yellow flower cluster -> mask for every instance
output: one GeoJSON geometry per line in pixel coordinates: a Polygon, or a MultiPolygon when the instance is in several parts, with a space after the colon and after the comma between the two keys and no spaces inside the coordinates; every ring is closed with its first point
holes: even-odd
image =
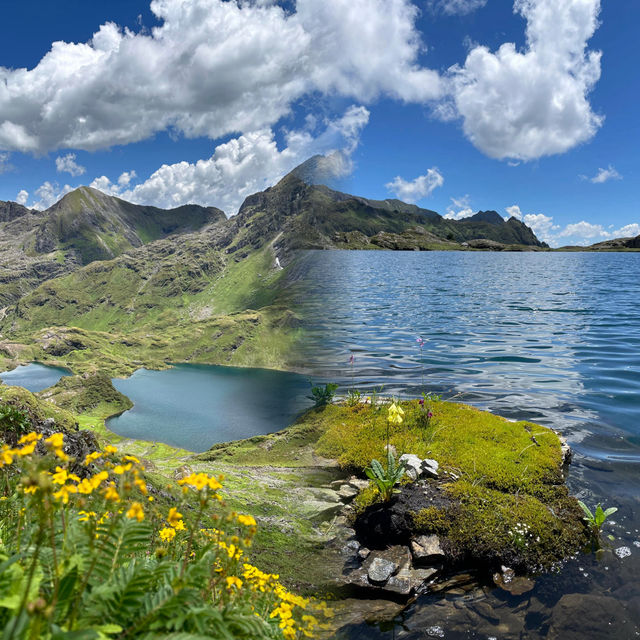
{"type": "Polygon", "coordinates": [[[393,401],[388,410],[388,423],[393,424],[400,425],[403,421],[404,411],[401,407],[394,402],[393,401]]]}
{"type": "Polygon", "coordinates": [[[19,458],[31,455],[34,452],[37,442],[42,439],[42,435],[32,432],[21,437],[18,442],[18,445],[23,445],[17,448],[12,448],[7,445],[3,445],[0,449],[0,468],[13,464],[15,458],[19,458]]]}
{"type": "Polygon", "coordinates": [[[216,477],[214,476],[210,476],[205,473],[193,473],[177,482],[183,486],[187,485],[193,487],[199,492],[208,487],[211,491],[216,491],[222,488],[221,480],[223,480],[223,476],[216,477]]]}

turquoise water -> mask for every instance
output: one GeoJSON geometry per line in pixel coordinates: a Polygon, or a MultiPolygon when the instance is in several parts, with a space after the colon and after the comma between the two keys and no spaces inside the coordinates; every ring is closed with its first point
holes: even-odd
{"type": "Polygon", "coordinates": [[[366,391],[383,386],[383,394],[416,398],[424,389],[516,419],[531,419],[565,433],[575,453],[568,480],[571,491],[587,503],[619,507],[609,531],[616,539],[600,560],[589,554],[568,563],[560,573],[539,577],[534,591],[516,598],[485,584],[464,594],[422,596],[389,626],[352,625],[339,638],[376,640],[390,638],[559,638],[564,594],[578,594],[593,615],[572,611],[575,638],[630,638],[640,635],[640,334],[640,254],[553,253],[355,252],[312,252],[308,258],[315,296],[309,299],[309,316],[314,319],[315,371],[325,378],[366,391]],[[415,339],[419,335],[426,340],[422,353],[415,339]]]}
{"type": "Polygon", "coordinates": [[[134,407],[120,415],[109,419],[106,425],[121,436],[162,442],[196,452],[204,451],[216,443],[245,438],[277,431],[289,425],[299,413],[311,404],[305,397],[309,392],[309,384],[305,378],[295,374],[270,370],[200,365],[177,365],[171,369],[160,371],[140,369],[127,379],[113,379],[114,386],[133,401],[134,407]]]}
{"type": "Polygon", "coordinates": [[[69,371],[63,368],[48,366],[37,363],[32,363],[28,365],[21,365],[11,371],[0,373],[0,379],[6,384],[12,386],[19,386],[27,389],[32,392],[37,392],[56,384],[62,376],[66,376],[71,375],[69,371]]]}

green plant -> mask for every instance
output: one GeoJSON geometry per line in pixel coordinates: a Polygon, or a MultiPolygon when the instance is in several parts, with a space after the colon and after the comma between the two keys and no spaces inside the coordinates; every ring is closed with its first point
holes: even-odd
{"type": "Polygon", "coordinates": [[[383,391],[384,385],[379,386],[381,387],[374,387],[371,392],[370,396],[370,400],[371,408],[376,411],[380,409],[378,405],[378,398],[379,394],[383,391]]]}
{"type": "MultiPolygon", "coordinates": [[[[608,517],[617,511],[617,507],[611,507],[604,510],[603,509],[600,503],[596,506],[594,514],[582,501],[578,500],[578,503],[582,509],[585,515],[584,519],[588,524],[591,531],[592,537],[595,541],[599,540],[601,529],[602,526],[608,517]]],[[[609,535],[608,537],[613,540],[613,536],[609,535]]]]}
{"type": "Polygon", "coordinates": [[[224,638],[228,640],[296,640],[313,636],[319,621],[311,614],[324,608],[286,590],[275,575],[266,573],[249,563],[248,553],[257,525],[253,516],[238,514],[226,508],[220,494],[222,478],[196,472],[178,481],[183,491],[172,507],[158,506],[145,481],[145,468],[135,456],[121,455],[111,445],[87,455],[84,461],[71,459],[63,451],[64,435],[59,432],[45,439],[40,433],[28,433],[19,440],[16,447],[0,446],[0,469],[15,468],[10,495],[0,498],[0,629],[5,640],[121,640],[132,638],[224,638]],[[48,452],[44,457],[34,452],[39,442],[48,452]],[[83,468],[82,479],[70,470],[83,468]]]}
{"type": "Polygon", "coordinates": [[[348,406],[353,407],[359,404],[361,399],[361,393],[359,390],[349,389],[346,402],[348,406]]]}
{"type": "Polygon", "coordinates": [[[324,406],[331,403],[339,386],[337,383],[326,383],[324,387],[320,386],[312,386],[311,390],[311,394],[308,398],[314,401],[316,407],[324,406]]]}
{"type": "Polygon", "coordinates": [[[400,481],[405,472],[405,466],[404,462],[397,463],[390,447],[387,451],[387,466],[386,471],[378,460],[374,459],[371,462],[371,466],[365,470],[367,477],[374,481],[384,502],[389,501],[392,497],[395,485],[400,481]]]}
{"type": "Polygon", "coordinates": [[[27,414],[23,411],[9,405],[0,405],[0,434],[4,433],[5,437],[10,434],[15,439],[20,436],[29,431],[31,427],[31,422],[27,414]]]}

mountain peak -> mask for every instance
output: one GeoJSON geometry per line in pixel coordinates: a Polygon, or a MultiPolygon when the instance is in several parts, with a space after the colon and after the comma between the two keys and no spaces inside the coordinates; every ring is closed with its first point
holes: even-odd
{"type": "Polygon", "coordinates": [[[504,224],[505,220],[496,211],[492,210],[488,210],[486,211],[479,211],[474,215],[464,219],[464,220],[468,221],[477,222],[486,222],[492,224],[504,224]]]}
{"type": "Polygon", "coordinates": [[[322,155],[318,154],[311,157],[293,169],[285,178],[294,177],[310,185],[322,185],[331,186],[338,179],[345,176],[349,171],[351,165],[349,159],[340,152],[336,151],[326,155],[322,155]]]}

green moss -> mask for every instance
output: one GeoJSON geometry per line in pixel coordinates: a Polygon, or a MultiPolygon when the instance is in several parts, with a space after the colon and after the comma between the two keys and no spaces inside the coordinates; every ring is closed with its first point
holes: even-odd
{"type": "Polygon", "coordinates": [[[448,538],[453,554],[461,558],[472,555],[488,562],[502,562],[517,569],[532,571],[549,566],[583,547],[586,541],[584,524],[576,500],[570,497],[565,487],[556,491],[556,498],[544,502],[534,496],[523,494],[513,495],[460,481],[447,487],[447,493],[458,504],[446,513],[450,523],[448,538]]]}
{"type": "Polygon", "coordinates": [[[417,533],[430,533],[445,534],[449,532],[451,525],[446,510],[436,507],[430,506],[413,513],[413,524],[414,528],[417,533]]]}
{"type": "MultiPolygon", "coordinates": [[[[390,441],[399,453],[413,453],[423,458],[434,457],[444,468],[469,481],[509,492],[519,491],[534,494],[544,494],[550,485],[563,482],[561,470],[561,446],[558,438],[550,429],[528,422],[511,422],[503,418],[463,404],[444,402],[432,403],[431,409],[434,414],[427,429],[418,426],[422,409],[417,401],[400,403],[405,412],[404,424],[390,428],[390,441]]],[[[318,446],[319,452],[331,457],[337,457],[343,466],[361,470],[365,469],[373,458],[381,459],[384,454],[388,424],[386,406],[372,408],[364,404],[353,408],[335,405],[327,407],[323,420],[327,426],[318,446]]]]}
{"type": "Polygon", "coordinates": [[[382,497],[377,487],[370,486],[358,492],[360,493],[353,499],[354,514],[356,517],[372,505],[382,502],[382,497]]]}

